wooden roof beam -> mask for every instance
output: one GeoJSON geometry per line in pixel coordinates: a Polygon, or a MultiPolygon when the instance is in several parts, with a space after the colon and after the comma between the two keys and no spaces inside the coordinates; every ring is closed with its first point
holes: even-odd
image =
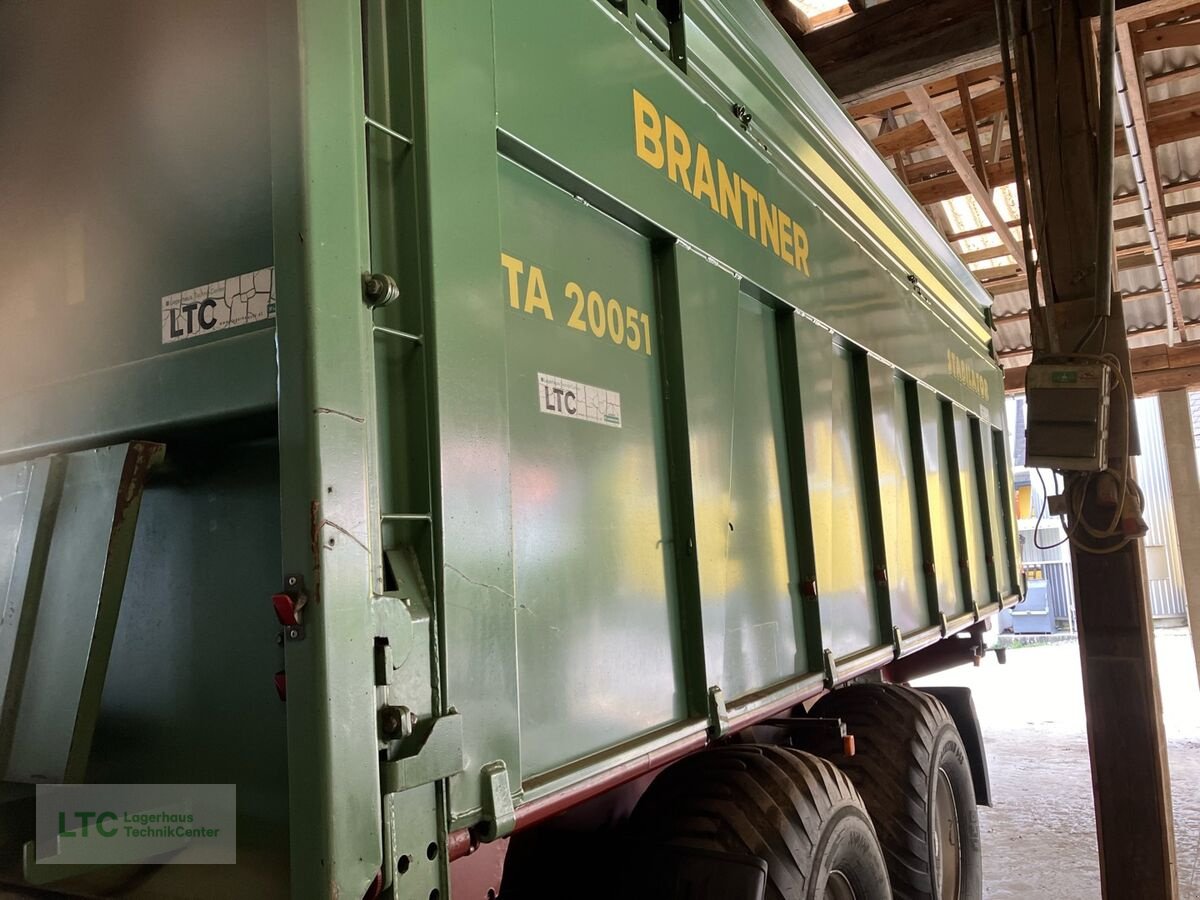
{"type": "MultiPolygon", "coordinates": [[[[912,151],[935,143],[935,139],[924,118],[896,129],[880,136],[873,142],[880,154],[886,157],[898,151],[912,151]]],[[[974,114],[980,118],[987,118],[1006,109],[1006,101],[1004,88],[998,88],[972,98],[972,107],[974,114]]],[[[952,131],[962,131],[967,125],[967,116],[960,104],[946,109],[942,114],[945,121],[952,131]]]]}
{"type": "MultiPolygon", "coordinates": [[[[974,73],[983,67],[999,65],[999,50],[993,0],[888,0],[882,3],[863,0],[862,9],[820,28],[796,26],[795,7],[787,0],[767,0],[768,5],[831,89],[858,117],[867,102],[962,73],[974,73]]],[[[1118,21],[1133,22],[1171,14],[1187,5],[1186,0],[1152,0],[1140,3],[1129,0],[1117,0],[1118,21]]]]}
{"type": "Polygon", "coordinates": [[[1000,161],[1004,144],[1003,137],[1007,114],[1007,110],[1001,110],[993,117],[987,163],[993,166],[1000,161]]]}
{"type": "Polygon", "coordinates": [[[1188,332],[1179,293],[1170,245],[1165,206],[1154,143],[1150,138],[1139,56],[1135,47],[1130,24],[1117,25],[1116,33],[1121,71],[1124,78],[1129,109],[1132,116],[1132,130],[1140,147],[1140,160],[1145,177],[1152,224],[1158,234],[1165,278],[1164,289],[1168,298],[1170,312],[1183,340],[1188,340],[1188,332]]]}
{"type": "Polygon", "coordinates": [[[1143,0],[1143,2],[1124,2],[1118,0],[1115,19],[1117,25],[1128,24],[1145,20],[1157,20],[1177,13],[1191,4],[1192,0],[1143,0]]]}
{"type": "Polygon", "coordinates": [[[801,50],[844,104],[905,90],[948,75],[953,75],[997,62],[999,57],[995,12],[991,0],[889,0],[807,34],[799,41],[801,50]]]}
{"type": "MultiPolygon", "coordinates": [[[[847,111],[851,117],[878,116],[889,109],[898,114],[908,111],[909,101],[903,90],[893,93],[880,95],[848,106],[847,111]]],[[[1003,73],[1002,63],[994,62],[967,70],[964,74],[973,86],[983,83],[1002,81],[1003,73]]],[[[957,91],[957,75],[951,75],[925,84],[926,90],[936,100],[957,91]]]]}
{"type": "MultiPolygon", "coordinates": [[[[1158,147],[1178,141],[1200,136],[1200,115],[1185,113],[1149,122],[1149,131],[1153,146],[1158,147]]],[[[910,184],[910,189],[919,203],[926,205],[968,194],[967,188],[954,173],[910,184]]],[[[994,188],[1014,181],[1012,157],[1002,160],[995,166],[989,166],[989,183],[994,188]]],[[[1200,181],[1190,179],[1173,184],[1162,185],[1163,194],[1185,190],[1200,186],[1200,181]]],[[[1137,194],[1114,195],[1114,203],[1137,199],[1137,194]]],[[[1116,149],[1119,156],[1127,153],[1122,135],[1116,149]]],[[[925,166],[932,163],[915,164],[925,166]]]]}
{"type": "MultiPolygon", "coordinates": [[[[1025,309],[1014,313],[994,317],[995,325],[1008,324],[1015,324],[1029,320],[1031,310],[1025,309]]],[[[1122,301],[1128,303],[1147,297],[1161,295],[1162,291],[1158,289],[1131,292],[1122,294],[1122,301]]],[[[1179,288],[1181,293],[1190,292],[1200,292],[1200,281],[1190,283],[1180,283],[1179,288]]],[[[1150,334],[1154,329],[1141,329],[1140,331],[1130,330],[1128,334],[1150,334]]]]}
{"type": "Polygon", "coordinates": [[[765,0],[765,4],[784,30],[794,42],[799,44],[807,33],[813,29],[812,23],[808,16],[803,11],[788,0],[765,0]]]}
{"type": "Polygon", "coordinates": [[[923,87],[908,89],[910,100],[928,126],[935,139],[989,222],[993,227],[1001,241],[1018,263],[1024,264],[1023,251],[994,204],[990,191],[971,166],[953,133],[923,87]]]}
{"type": "Polygon", "coordinates": [[[1150,51],[1166,50],[1200,45],[1200,22],[1189,22],[1160,26],[1133,33],[1133,47],[1139,54],[1150,51]]]}
{"type": "MultiPolygon", "coordinates": [[[[917,202],[923,205],[931,205],[938,202],[970,194],[969,190],[956,171],[950,174],[911,183],[909,188],[917,202]]],[[[994,166],[988,165],[989,183],[993,188],[1012,183],[1015,179],[1013,158],[1010,156],[994,166]]]]}
{"type": "MultiPolygon", "coordinates": [[[[1196,387],[1200,382],[1200,347],[1192,346],[1169,347],[1165,345],[1155,345],[1150,347],[1134,348],[1130,352],[1134,394],[1140,396],[1166,391],[1196,387]]],[[[1005,365],[1005,389],[1007,393],[1021,392],[1024,388],[1026,364],[1009,365],[1005,365]]],[[[1001,354],[1002,359],[1010,360],[1028,358],[1032,351],[1027,350],[1007,351],[1001,354]]],[[[1160,332],[1165,329],[1153,328],[1129,332],[1130,337],[1160,332]]]]}
{"type": "MultiPolygon", "coordinates": [[[[1168,220],[1184,216],[1200,213],[1200,201],[1190,202],[1165,206],[1165,213],[1168,220]]],[[[1114,220],[1114,229],[1119,231],[1125,229],[1144,226],[1144,216],[1140,215],[1125,217],[1114,220]]]]}
{"type": "Polygon", "coordinates": [[[978,132],[978,115],[973,105],[969,84],[963,75],[958,77],[958,93],[971,152],[971,158],[975,172],[986,191],[989,183],[984,155],[978,132]]]}

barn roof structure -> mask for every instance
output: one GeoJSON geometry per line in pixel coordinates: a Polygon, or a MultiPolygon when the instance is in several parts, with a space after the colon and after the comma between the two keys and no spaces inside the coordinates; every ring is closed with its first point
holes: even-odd
{"type": "MultiPolygon", "coordinates": [[[[1029,269],[1038,280],[1037,235],[1024,247],[1016,187],[1020,128],[1015,126],[1000,53],[995,4],[984,0],[766,0],[777,19],[843,103],[847,111],[992,296],[996,348],[1010,391],[1023,388],[1023,368],[1031,359],[1029,269]]],[[[1200,384],[1200,294],[1200,4],[1166,0],[1117,4],[1118,99],[1114,175],[1114,258],[1138,394],[1200,384]]],[[[1013,72],[1013,97],[1026,85],[1037,82],[1030,73],[1013,72]]]]}

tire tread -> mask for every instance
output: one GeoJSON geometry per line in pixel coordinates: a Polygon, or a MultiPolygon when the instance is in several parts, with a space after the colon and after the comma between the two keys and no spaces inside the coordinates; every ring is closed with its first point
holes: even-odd
{"type": "Polygon", "coordinates": [[[732,744],[697,754],[674,765],[658,777],[642,798],[632,820],[645,839],[683,842],[696,849],[753,854],[767,860],[770,897],[804,897],[808,886],[807,865],[816,852],[824,823],[842,807],[855,807],[870,828],[870,819],[850,778],[827,760],[784,746],[756,744],[732,744]]]}
{"type": "Polygon", "coordinates": [[[890,685],[851,685],[828,694],[815,704],[810,715],[842,718],[858,743],[855,755],[838,763],[859,791],[869,808],[887,863],[894,895],[897,900],[930,900],[935,894],[928,871],[929,849],[927,794],[924,772],[928,772],[938,736],[947,725],[954,727],[953,720],[941,702],[931,695],[906,686],[890,685]]]}

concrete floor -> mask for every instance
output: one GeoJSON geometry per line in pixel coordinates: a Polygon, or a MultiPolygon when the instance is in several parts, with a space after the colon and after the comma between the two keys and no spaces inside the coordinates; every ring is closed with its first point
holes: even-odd
{"type": "MultiPolygon", "coordinates": [[[[985,900],[1011,900],[1050,897],[1060,900],[1093,900],[1100,897],[1093,805],[1077,644],[1072,642],[1009,649],[1007,666],[998,665],[993,654],[979,667],[966,666],[925,679],[922,683],[964,685],[972,689],[985,734],[995,806],[980,813],[984,850],[985,900]]],[[[1200,692],[1190,639],[1185,630],[1159,631],[1156,640],[1173,795],[1180,892],[1181,900],[1200,900],[1200,692]]]]}

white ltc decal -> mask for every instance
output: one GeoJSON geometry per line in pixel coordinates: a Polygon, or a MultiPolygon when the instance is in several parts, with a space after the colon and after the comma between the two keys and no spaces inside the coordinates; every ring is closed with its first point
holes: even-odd
{"type": "Polygon", "coordinates": [[[541,412],[618,428],[622,427],[620,393],[602,388],[581,383],[538,372],[539,407],[541,412]]]}
{"type": "Polygon", "coordinates": [[[162,344],[186,340],[206,334],[275,318],[276,298],[273,266],[257,271],[225,279],[162,297],[162,344]]]}

